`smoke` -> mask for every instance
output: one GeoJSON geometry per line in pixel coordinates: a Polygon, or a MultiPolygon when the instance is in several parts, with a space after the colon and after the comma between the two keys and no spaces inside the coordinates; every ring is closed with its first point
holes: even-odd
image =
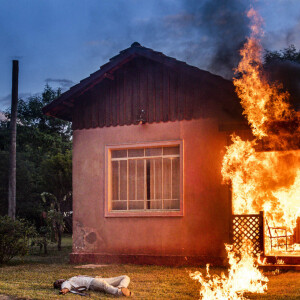
{"type": "Polygon", "coordinates": [[[249,32],[249,20],[246,15],[247,6],[243,1],[235,0],[229,0],[225,1],[219,0],[221,1],[207,1],[202,10],[202,17],[205,31],[206,31],[210,38],[214,40],[213,51],[209,67],[214,72],[221,72],[226,77],[232,78],[233,70],[237,65],[240,59],[239,51],[242,47],[249,32]]]}
{"type": "Polygon", "coordinates": [[[277,82],[282,83],[284,89],[290,93],[290,101],[292,105],[295,110],[300,110],[300,64],[296,62],[290,61],[277,61],[272,62],[267,65],[266,69],[269,78],[271,82],[277,82]]]}
{"type": "Polygon", "coordinates": [[[122,9],[102,8],[108,10],[108,15],[101,19],[101,26],[97,26],[99,19],[99,12],[97,8],[89,16],[89,31],[93,33],[86,46],[91,59],[95,61],[105,61],[120,50],[128,47],[132,42],[137,41],[143,46],[148,47],[165,54],[225,77],[231,79],[233,75],[233,70],[237,65],[240,58],[239,52],[249,32],[249,21],[245,14],[249,8],[249,0],[182,0],[180,1],[154,1],[150,6],[150,1],[142,5],[144,11],[137,8],[129,7],[127,2],[122,2],[122,9]],[[110,15],[113,11],[118,22],[112,24],[110,15]],[[147,15],[143,12],[147,9],[147,15]]]}
{"type": "Polygon", "coordinates": [[[288,45],[292,44],[296,44],[298,43],[300,47],[299,35],[300,25],[300,20],[296,25],[292,27],[287,31],[286,38],[286,44],[288,45]]]}
{"type": "Polygon", "coordinates": [[[66,79],[58,79],[48,78],[46,79],[45,80],[45,81],[47,84],[50,83],[58,84],[63,90],[65,90],[69,88],[73,85],[74,85],[74,82],[70,80],[66,79]]]}
{"type": "MultiPolygon", "coordinates": [[[[107,3],[100,6],[96,5],[89,13],[88,24],[89,37],[85,44],[89,57],[89,61],[100,65],[123,49],[128,48],[132,42],[137,41],[142,45],[176,58],[231,80],[240,59],[239,51],[242,47],[250,31],[249,26],[249,20],[246,15],[252,1],[257,7],[259,4],[254,1],[244,0],[209,0],[147,1],[141,6],[130,6],[126,0],[119,2],[118,6],[112,6],[107,3]],[[119,22],[111,22],[112,16],[119,22]],[[103,15],[100,20],[99,15],[103,15]]],[[[288,35],[291,40],[296,34],[296,30],[289,30],[288,35]]]]}
{"type": "MultiPolygon", "coordinates": [[[[191,20],[190,25],[194,27],[202,36],[201,40],[199,41],[202,47],[209,46],[209,48],[205,50],[209,52],[209,61],[207,67],[210,72],[216,73],[225,77],[231,79],[233,75],[233,70],[237,65],[240,59],[239,51],[242,47],[249,32],[249,20],[246,15],[246,13],[249,8],[249,1],[237,0],[229,0],[199,1],[193,1],[185,0],[185,5],[186,9],[191,15],[189,19],[185,19],[184,21],[191,20]]],[[[198,51],[192,54],[201,59],[198,51]]]]}

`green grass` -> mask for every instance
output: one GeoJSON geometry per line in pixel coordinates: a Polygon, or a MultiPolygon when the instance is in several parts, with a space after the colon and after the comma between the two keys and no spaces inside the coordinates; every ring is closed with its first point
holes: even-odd
{"type": "MultiPolygon", "coordinates": [[[[163,267],[153,266],[119,265],[109,265],[94,269],[79,269],[72,265],[68,264],[68,255],[71,250],[71,237],[63,238],[63,249],[60,253],[56,250],[54,245],[49,248],[49,256],[39,255],[37,248],[30,256],[23,259],[15,259],[8,265],[0,267],[0,294],[4,294],[23,299],[82,299],[81,296],[70,294],[63,296],[58,296],[58,291],[53,289],[52,284],[54,280],[61,278],[68,278],[72,276],[81,274],[85,275],[109,277],[125,274],[131,278],[131,282],[129,287],[134,293],[134,299],[199,299],[199,294],[200,284],[189,277],[189,273],[198,270],[205,273],[205,268],[163,267]]],[[[246,295],[248,299],[300,299],[300,273],[290,271],[278,275],[266,274],[269,277],[268,290],[267,294],[250,294],[246,295]]],[[[91,299],[110,299],[116,297],[106,294],[93,292],[89,292],[91,299]]],[[[217,268],[212,268],[211,273],[219,273],[225,269],[217,268]]]]}

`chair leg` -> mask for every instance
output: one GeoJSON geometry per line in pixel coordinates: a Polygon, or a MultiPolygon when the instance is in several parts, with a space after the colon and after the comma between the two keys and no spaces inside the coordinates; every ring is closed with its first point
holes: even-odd
{"type": "Polygon", "coordinates": [[[271,252],[273,247],[272,242],[272,238],[270,238],[271,242],[271,252]]]}
{"type": "Polygon", "coordinates": [[[286,252],[287,250],[287,242],[288,244],[287,238],[287,234],[286,237],[286,252]]]}

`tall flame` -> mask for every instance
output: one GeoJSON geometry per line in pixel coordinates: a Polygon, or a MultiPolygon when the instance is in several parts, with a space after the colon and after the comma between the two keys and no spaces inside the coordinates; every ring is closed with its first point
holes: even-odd
{"type": "Polygon", "coordinates": [[[269,83],[266,76],[263,72],[262,67],[262,54],[263,50],[259,40],[263,34],[261,28],[262,20],[261,18],[254,9],[250,9],[247,15],[251,20],[251,34],[243,48],[240,52],[242,58],[236,70],[236,74],[241,75],[234,79],[234,84],[236,87],[236,91],[241,101],[246,116],[252,129],[253,133],[256,137],[261,138],[268,135],[269,127],[268,125],[274,121],[287,121],[294,117],[294,111],[290,108],[288,92],[281,91],[283,85],[277,84],[277,85],[269,83]]]}
{"type": "Polygon", "coordinates": [[[300,216],[300,189],[299,185],[300,179],[300,151],[279,151],[257,152],[257,143],[264,139],[274,148],[280,144],[282,150],[288,150],[283,148],[287,140],[292,140],[300,131],[298,122],[294,122],[291,130],[274,130],[277,124],[290,124],[297,119],[297,114],[291,107],[289,103],[289,93],[282,90],[282,85],[278,83],[270,83],[262,67],[262,48],[260,41],[263,34],[261,29],[262,19],[254,9],[249,9],[248,16],[251,20],[251,34],[241,51],[241,60],[236,70],[237,78],[234,79],[234,84],[241,103],[255,139],[251,141],[243,141],[239,136],[233,136],[231,145],[227,148],[227,152],[223,160],[222,173],[224,181],[232,184],[233,198],[233,212],[237,214],[256,213],[263,210],[267,219],[275,226],[286,227],[292,234],[298,216],[300,216]]]}
{"type": "MultiPolygon", "coordinates": [[[[262,57],[262,48],[260,41],[263,34],[261,29],[262,19],[253,8],[247,13],[251,21],[251,34],[240,53],[242,58],[236,70],[237,77],[233,80],[241,103],[255,139],[250,141],[243,141],[239,136],[233,135],[231,145],[227,147],[227,151],[224,157],[221,172],[225,183],[230,183],[232,187],[233,214],[253,214],[263,210],[268,221],[277,227],[284,227],[292,233],[293,229],[296,225],[297,218],[300,214],[300,152],[297,147],[283,148],[297,138],[296,145],[300,145],[300,119],[296,112],[292,109],[289,103],[289,94],[283,91],[282,85],[278,83],[270,83],[263,70],[262,57]],[[267,142],[271,151],[257,151],[258,143],[267,142]],[[275,151],[278,147],[282,151],[275,151]]],[[[189,275],[194,279],[198,280],[202,285],[200,295],[204,300],[213,299],[229,299],[234,300],[245,299],[243,295],[246,292],[262,293],[267,290],[267,278],[258,270],[249,241],[245,240],[238,259],[230,245],[225,245],[230,265],[228,276],[210,276],[208,267],[206,278],[199,271],[189,275]]]]}

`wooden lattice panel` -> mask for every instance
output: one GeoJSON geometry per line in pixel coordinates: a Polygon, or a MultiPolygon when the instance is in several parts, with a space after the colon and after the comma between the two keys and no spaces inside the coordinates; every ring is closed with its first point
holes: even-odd
{"type": "Polygon", "coordinates": [[[242,247],[244,240],[251,240],[253,247],[253,254],[259,254],[263,249],[263,235],[261,234],[263,231],[262,225],[263,227],[262,216],[260,215],[232,215],[232,241],[234,248],[238,250],[242,247]]]}

